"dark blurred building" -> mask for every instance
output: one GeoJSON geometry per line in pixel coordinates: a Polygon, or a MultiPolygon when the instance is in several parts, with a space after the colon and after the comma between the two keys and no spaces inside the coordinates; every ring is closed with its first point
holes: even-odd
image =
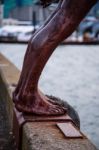
{"type": "Polygon", "coordinates": [[[10,18],[8,17],[20,20],[31,20],[32,18],[33,3],[33,0],[5,0],[4,3],[4,18],[10,18]]]}
{"type": "Polygon", "coordinates": [[[1,0],[0,1],[0,28],[2,26],[3,20],[3,2],[5,1],[1,0]]]}
{"type": "MultiPolygon", "coordinates": [[[[38,2],[41,0],[4,0],[4,17],[6,18],[10,18],[8,17],[12,18],[17,19],[21,21],[32,21],[33,19],[33,12],[36,12],[36,19],[40,20],[43,16],[44,20],[43,18],[44,21],[49,14],[47,11],[49,8],[44,10],[43,11],[42,6],[40,6],[38,2]],[[34,5],[35,4],[37,5],[34,5]]],[[[89,15],[93,15],[99,17],[99,1],[91,10],[89,14],[89,15]]]]}

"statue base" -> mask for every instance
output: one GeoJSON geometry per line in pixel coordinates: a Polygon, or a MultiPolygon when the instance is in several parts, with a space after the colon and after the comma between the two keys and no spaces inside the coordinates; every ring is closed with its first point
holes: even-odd
{"type": "Polygon", "coordinates": [[[50,124],[58,125],[56,126],[62,131],[66,138],[83,138],[83,137],[82,133],[79,131],[80,130],[76,128],[75,124],[71,118],[72,117],[68,116],[68,114],[63,115],[59,116],[41,116],[30,114],[25,114],[21,112],[20,112],[14,108],[13,117],[13,132],[15,139],[16,146],[17,150],[21,150],[22,146],[22,129],[24,124],[28,122],[48,122],[50,124]],[[66,135],[66,133],[68,130],[72,132],[69,132],[69,134],[67,133],[66,135]],[[68,128],[65,128],[66,127],[68,128]]]}

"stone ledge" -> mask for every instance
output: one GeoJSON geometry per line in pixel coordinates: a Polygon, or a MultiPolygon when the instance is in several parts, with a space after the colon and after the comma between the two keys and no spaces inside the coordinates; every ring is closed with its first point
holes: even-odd
{"type": "MultiPolygon", "coordinates": [[[[34,122],[36,123],[27,123],[23,126],[22,145],[22,150],[66,150],[96,150],[95,146],[86,138],[80,139],[66,139],[64,135],[62,133],[56,126],[55,124],[44,123],[38,122],[34,122]]],[[[12,129],[13,111],[13,103],[11,98],[12,98],[13,85],[17,83],[20,73],[18,69],[2,55],[0,54],[0,76],[0,96],[2,99],[6,104],[6,108],[8,113],[8,117],[10,124],[10,125],[12,129]]]]}
{"type": "Polygon", "coordinates": [[[57,127],[56,125],[52,125],[47,123],[28,123],[24,125],[23,132],[23,140],[22,142],[23,148],[22,150],[53,150],[96,150],[96,149],[91,143],[88,139],[84,138],[85,139],[66,139],[64,135],[62,133],[57,127]]]}

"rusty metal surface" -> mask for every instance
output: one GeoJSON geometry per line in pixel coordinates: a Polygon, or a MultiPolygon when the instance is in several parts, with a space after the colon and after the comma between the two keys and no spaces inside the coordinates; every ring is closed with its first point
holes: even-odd
{"type": "Polygon", "coordinates": [[[57,123],[58,128],[62,131],[66,138],[83,138],[84,137],[82,133],[76,128],[72,122],[67,122],[63,123],[57,123]]]}
{"type": "Polygon", "coordinates": [[[23,114],[24,119],[28,121],[29,122],[53,122],[51,121],[58,122],[56,121],[61,122],[68,121],[72,121],[72,119],[66,114],[67,115],[57,116],[41,116],[33,115],[35,116],[31,115],[25,115],[23,114]]]}
{"type": "Polygon", "coordinates": [[[25,121],[21,113],[20,113],[16,110],[14,108],[13,115],[13,134],[14,136],[17,149],[17,150],[21,150],[21,146],[22,132],[22,126],[25,122],[25,121]]]}

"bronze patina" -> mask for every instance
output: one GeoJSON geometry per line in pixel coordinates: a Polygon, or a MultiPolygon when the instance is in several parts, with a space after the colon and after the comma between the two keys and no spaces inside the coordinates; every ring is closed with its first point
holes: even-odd
{"type": "MultiPolygon", "coordinates": [[[[56,9],[52,14],[46,21],[42,27],[37,31],[35,32],[30,41],[24,58],[24,61],[22,70],[18,84],[13,94],[13,100],[18,111],[22,112],[35,114],[38,115],[62,115],[66,113],[66,109],[55,102],[54,102],[40,91],[38,87],[38,82],[43,69],[47,61],[57,46],[72,33],[84,17],[89,11],[92,7],[97,1],[98,0],[60,0],[57,8],[56,9]]],[[[42,5],[43,3],[44,7],[50,4],[50,0],[42,0],[42,5]]]]}

